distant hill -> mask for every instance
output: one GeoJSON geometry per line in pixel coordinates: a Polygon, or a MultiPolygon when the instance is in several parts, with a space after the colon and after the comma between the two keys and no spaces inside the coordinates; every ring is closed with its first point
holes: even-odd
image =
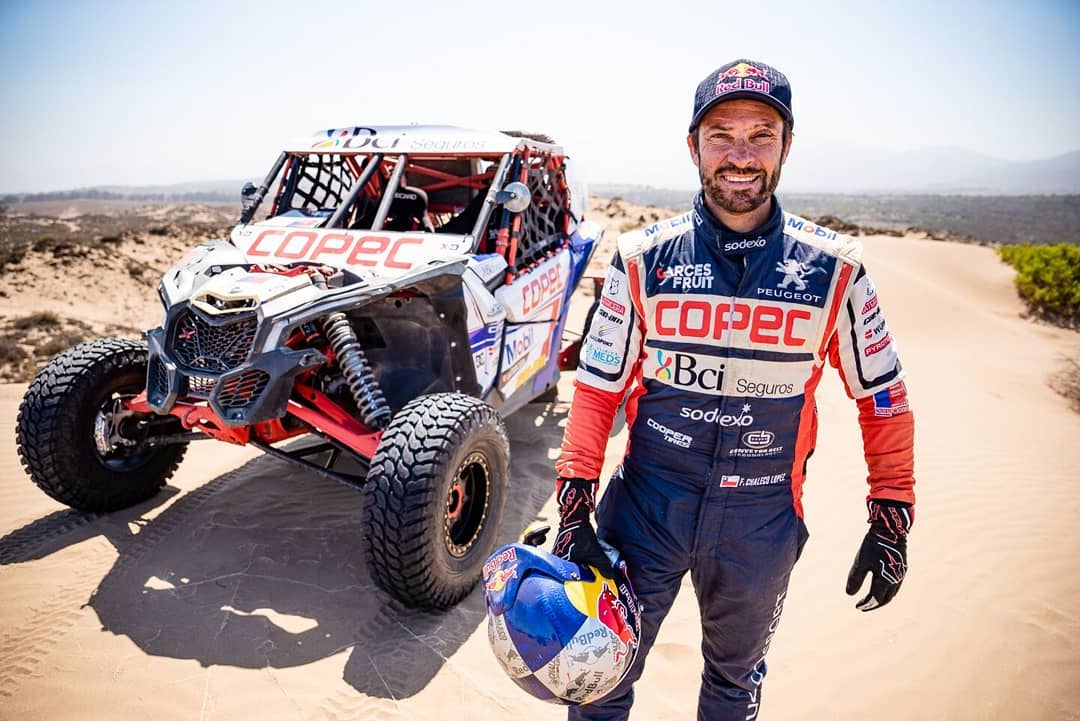
{"type": "MultiPolygon", "coordinates": [[[[946,232],[989,242],[1013,244],[1024,243],[1080,243],[1080,195],[973,195],[857,194],[780,192],[780,199],[785,210],[810,218],[818,218],[829,215],[860,226],[902,230],[911,228],[932,232],[946,232]]],[[[595,184],[590,186],[591,193],[599,197],[619,197],[638,205],[653,206],[681,211],[689,208],[695,191],[663,189],[648,186],[595,184]]]]}
{"type": "Polygon", "coordinates": [[[800,145],[796,142],[782,176],[781,191],[802,193],[941,194],[1029,195],[1044,194],[1080,194],[1080,150],[1044,159],[1020,162],[1009,161],[955,148],[933,148],[899,152],[853,146],[800,145]]]}
{"type": "Polygon", "coordinates": [[[161,185],[135,186],[113,185],[104,185],[60,191],[37,193],[16,193],[0,196],[0,203],[76,200],[116,200],[150,202],[232,202],[239,203],[240,192],[245,180],[213,180],[161,185]]]}

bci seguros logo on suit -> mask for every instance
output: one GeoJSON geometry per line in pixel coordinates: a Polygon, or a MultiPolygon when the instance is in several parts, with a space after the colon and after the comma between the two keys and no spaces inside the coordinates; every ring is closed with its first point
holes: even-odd
{"type": "Polygon", "coordinates": [[[679,387],[706,392],[719,392],[723,384],[725,362],[717,360],[714,367],[707,366],[694,356],[689,354],[661,350],[655,350],[657,367],[653,376],[662,382],[679,387]]]}

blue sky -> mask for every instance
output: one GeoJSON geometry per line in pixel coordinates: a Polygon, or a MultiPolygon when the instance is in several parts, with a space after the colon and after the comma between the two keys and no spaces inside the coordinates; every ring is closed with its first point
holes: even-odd
{"type": "Polygon", "coordinates": [[[1080,148],[1080,2],[839,2],[819,5],[782,0],[745,3],[645,2],[358,2],[75,2],[0,0],[0,192],[53,190],[98,184],[153,184],[262,175],[285,140],[331,126],[401,122],[437,122],[479,127],[537,129],[555,135],[575,156],[590,182],[626,182],[689,188],[697,180],[683,145],[694,88],[700,79],[727,60],[745,56],[778,66],[792,80],[797,139],[789,165],[798,160],[800,148],[853,145],[899,151],[929,147],[955,147],[1012,160],[1036,159],[1080,148]]]}

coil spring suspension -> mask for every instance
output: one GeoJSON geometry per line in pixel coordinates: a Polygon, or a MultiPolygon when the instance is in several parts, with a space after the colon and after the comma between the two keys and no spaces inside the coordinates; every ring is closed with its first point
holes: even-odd
{"type": "Polygon", "coordinates": [[[390,414],[390,409],[381,390],[376,381],[355,333],[344,313],[336,312],[325,317],[322,322],[324,333],[337,358],[337,362],[344,376],[361,415],[364,424],[373,429],[382,429],[386,427],[390,414]]]}

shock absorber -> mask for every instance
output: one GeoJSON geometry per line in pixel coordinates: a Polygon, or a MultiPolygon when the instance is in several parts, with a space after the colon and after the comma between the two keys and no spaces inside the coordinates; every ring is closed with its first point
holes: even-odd
{"type": "Polygon", "coordinates": [[[338,364],[345,378],[358,409],[364,424],[373,429],[385,429],[390,416],[390,410],[382,391],[376,381],[355,333],[344,313],[334,311],[322,320],[323,331],[336,356],[338,364]]]}

